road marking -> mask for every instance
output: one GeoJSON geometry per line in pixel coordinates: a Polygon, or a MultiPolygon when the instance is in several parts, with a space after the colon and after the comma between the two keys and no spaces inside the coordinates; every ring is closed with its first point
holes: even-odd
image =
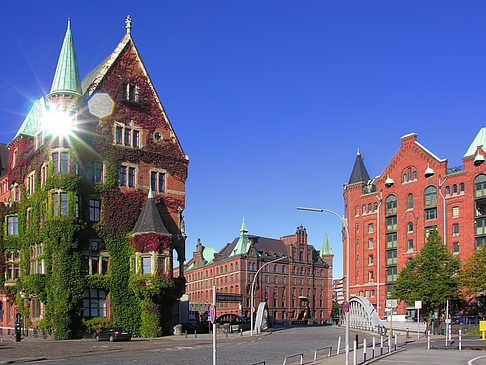
{"type": "Polygon", "coordinates": [[[486,356],[486,355],[482,355],[484,356],[481,356],[474,358],[470,360],[469,360],[467,364],[470,365],[472,365],[473,364],[475,360],[477,360],[481,358],[485,358],[486,356]]]}

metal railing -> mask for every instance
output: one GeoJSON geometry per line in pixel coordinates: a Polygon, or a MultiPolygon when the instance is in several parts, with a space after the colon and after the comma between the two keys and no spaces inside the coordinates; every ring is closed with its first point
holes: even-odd
{"type": "Polygon", "coordinates": [[[303,353],[301,353],[292,355],[286,357],[283,363],[283,365],[286,365],[287,364],[287,360],[291,358],[298,357],[300,357],[300,364],[302,365],[303,363],[303,353]]]}
{"type": "Polygon", "coordinates": [[[331,357],[332,349],[332,347],[330,346],[326,347],[320,348],[315,349],[314,354],[314,361],[318,360],[317,359],[317,355],[318,351],[328,349],[328,356],[326,357],[331,357]]]}

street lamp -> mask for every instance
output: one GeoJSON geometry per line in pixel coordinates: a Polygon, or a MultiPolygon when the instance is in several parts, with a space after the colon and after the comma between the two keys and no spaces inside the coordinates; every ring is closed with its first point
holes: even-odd
{"type": "Polygon", "coordinates": [[[270,264],[286,258],[288,258],[285,256],[281,256],[283,257],[278,258],[267,263],[261,266],[256,273],[253,279],[251,287],[251,309],[250,313],[251,321],[251,336],[253,336],[254,321],[253,317],[254,307],[254,287],[255,281],[258,276],[259,272],[266,266],[270,264]]]}
{"type": "MultiPolygon", "coordinates": [[[[301,207],[297,207],[298,210],[302,210],[318,212],[327,212],[332,214],[336,216],[341,220],[346,232],[346,301],[350,302],[349,301],[350,297],[350,291],[349,293],[350,288],[349,279],[350,275],[349,273],[350,269],[349,249],[350,246],[349,241],[349,237],[348,224],[340,215],[333,211],[325,209],[307,208],[301,207]]],[[[345,337],[346,359],[346,365],[350,364],[349,363],[349,310],[345,315],[345,337]]]]}

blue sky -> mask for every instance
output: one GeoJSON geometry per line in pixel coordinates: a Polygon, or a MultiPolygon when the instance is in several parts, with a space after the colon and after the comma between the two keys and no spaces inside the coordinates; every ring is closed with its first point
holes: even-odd
{"type": "Polygon", "coordinates": [[[337,218],[329,214],[296,211],[297,205],[324,208],[343,214],[342,185],[348,181],[358,148],[365,154],[365,164],[371,177],[379,175],[399,148],[401,135],[417,132],[419,142],[441,158],[448,158],[450,167],[461,165],[463,155],[486,119],[486,45],[486,2],[482,1],[197,1],[7,1],[2,1],[2,56],[0,60],[0,142],[8,143],[13,137],[34,100],[50,89],[68,17],[72,18],[72,31],[82,78],[114,49],[125,33],[125,17],[130,14],[133,20],[132,36],[179,139],[190,160],[185,215],[187,232],[186,257],[191,258],[197,239],[218,250],[238,236],[243,216],[250,234],[272,237],[293,234],[300,223],[307,228],[310,242],[320,249],[325,231],[329,234],[335,258],[334,277],[342,277],[341,225],[337,218]]]}

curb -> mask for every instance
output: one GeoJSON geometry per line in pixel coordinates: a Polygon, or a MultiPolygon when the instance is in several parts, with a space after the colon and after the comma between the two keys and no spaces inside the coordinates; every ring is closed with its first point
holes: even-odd
{"type": "Polygon", "coordinates": [[[45,357],[39,357],[37,358],[24,358],[8,360],[4,360],[0,361],[0,364],[9,364],[26,363],[28,362],[43,361],[48,359],[45,357]]]}

